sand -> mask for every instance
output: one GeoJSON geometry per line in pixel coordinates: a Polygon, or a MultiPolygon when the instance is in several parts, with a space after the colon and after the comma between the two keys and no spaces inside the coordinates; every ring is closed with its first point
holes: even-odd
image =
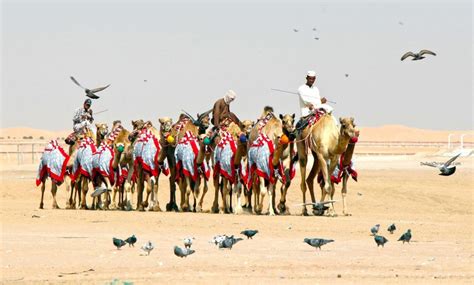
{"type": "MultiPolygon", "coordinates": [[[[45,210],[39,210],[40,190],[34,187],[35,165],[2,165],[0,170],[1,178],[1,279],[3,284],[108,284],[115,279],[141,284],[195,283],[200,284],[239,284],[243,283],[264,284],[351,284],[374,283],[472,284],[474,280],[473,263],[473,224],[474,158],[460,158],[461,165],[455,175],[448,177],[438,176],[435,169],[419,167],[419,161],[424,159],[418,156],[364,156],[358,158],[359,182],[349,181],[348,206],[352,216],[322,217],[298,215],[301,208],[294,205],[301,202],[300,177],[296,177],[290,189],[287,202],[293,215],[289,216],[225,215],[224,214],[69,210],[51,210],[52,199],[48,190],[45,194],[45,210]],[[231,250],[220,250],[208,242],[215,234],[236,234],[247,228],[260,230],[253,240],[244,240],[231,250]],[[181,260],[173,255],[173,245],[182,245],[182,237],[194,236],[196,254],[181,260]],[[125,238],[134,233],[138,239],[137,247],[118,250],[112,245],[112,237],[125,238]],[[381,232],[389,241],[384,248],[377,248],[369,229],[376,223],[381,223],[381,232]],[[302,242],[305,237],[330,238],[336,240],[319,251],[302,242]],[[150,239],[157,246],[150,256],[143,256],[139,247],[150,239]],[[409,245],[396,241],[406,229],[412,229],[413,239],[409,245]],[[395,223],[398,229],[392,236],[386,229],[390,223],[395,223]]],[[[159,200],[163,208],[168,198],[168,179],[160,179],[159,200]]],[[[59,206],[65,208],[67,193],[64,184],[58,192],[59,206]]],[[[205,209],[209,208],[213,198],[212,186],[205,199],[205,209]]],[[[342,214],[342,203],[336,203],[336,212],[342,214]]],[[[444,157],[430,157],[430,160],[444,160],[444,157]]],[[[335,198],[340,200],[340,186],[335,198]]]]}

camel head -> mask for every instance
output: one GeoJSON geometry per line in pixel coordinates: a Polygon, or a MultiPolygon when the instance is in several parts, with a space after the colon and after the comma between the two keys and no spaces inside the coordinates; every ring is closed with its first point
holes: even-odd
{"type": "Polygon", "coordinates": [[[143,120],[139,119],[140,120],[132,120],[131,123],[133,128],[132,132],[130,132],[129,136],[129,140],[132,142],[136,139],[141,130],[145,127],[145,123],[143,120]]]}
{"type": "Polygon", "coordinates": [[[97,136],[101,138],[99,139],[104,139],[108,133],[108,128],[107,124],[103,123],[97,123],[95,124],[97,131],[97,136]]]}
{"type": "Polygon", "coordinates": [[[164,117],[159,119],[160,125],[160,131],[163,133],[167,133],[171,131],[173,124],[173,122],[171,118],[169,117],[164,117]]]}
{"type": "Polygon", "coordinates": [[[199,134],[204,134],[209,127],[210,125],[210,117],[209,115],[212,110],[210,110],[200,114],[198,112],[197,117],[197,121],[196,119],[197,124],[196,124],[199,128],[199,134]]]}
{"type": "Polygon", "coordinates": [[[283,133],[291,139],[291,140],[295,138],[296,137],[295,130],[296,132],[295,125],[295,114],[293,113],[292,115],[288,114],[283,115],[281,114],[279,115],[281,122],[282,120],[283,133]]]}
{"type": "Polygon", "coordinates": [[[240,123],[242,124],[242,128],[241,131],[248,137],[255,123],[254,121],[248,120],[244,120],[240,123]]]}
{"type": "Polygon", "coordinates": [[[340,127],[340,134],[348,138],[352,138],[356,136],[358,132],[355,128],[354,118],[350,117],[351,118],[340,118],[339,121],[341,126],[340,127]]]}

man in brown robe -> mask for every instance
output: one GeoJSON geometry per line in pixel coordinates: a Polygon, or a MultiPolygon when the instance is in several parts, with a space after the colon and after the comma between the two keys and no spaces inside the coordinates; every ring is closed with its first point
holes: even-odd
{"type": "Polygon", "coordinates": [[[232,121],[240,126],[241,125],[240,121],[236,115],[230,111],[230,103],[235,99],[236,95],[235,91],[229,90],[224,96],[224,97],[216,101],[213,107],[213,111],[212,112],[213,115],[212,122],[215,127],[219,127],[221,121],[225,118],[230,118],[232,121]]]}

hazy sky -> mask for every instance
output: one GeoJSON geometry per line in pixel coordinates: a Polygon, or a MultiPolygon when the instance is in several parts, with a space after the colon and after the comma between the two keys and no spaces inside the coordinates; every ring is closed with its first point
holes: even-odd
{"type": "Polygon", "coordinates": [[[256,119],[264,105],[272,105],[278,113],[299,113],[297,95],[271,92],[270,87],[295,91],[302,84],[307,70],[313,69],[318,73],[317,84],[322,95],[338,103],[334,106],[336,116],[354,116],[359,126],[378,126],[386,124],[402,124],[414,127],[436,129],[473,129],[472,18],[472,2],[395,1],[349,2],[243,1],[238,2],[222,1],[143,1],[2,1],[2,50],[1,127],[24,126],[57,130],[71,129],[73,112],[85,99],[82,91],[69,80],[71,74],[88,87],[112,84],[93,105],[93,111],[110,110],[95,117],[97,121],[110,122],[116,118],[126,122],[137,118],[149,119],[157,123],[158,117],[169,116],[176,118],[181,109],[194,113],[206,111],[229,89],[235,90],[237,98],[230,107],[241,119],[256,119]],[[420,61],[399,61],[403,52],[430,49],[439,55],[420,61]]]}

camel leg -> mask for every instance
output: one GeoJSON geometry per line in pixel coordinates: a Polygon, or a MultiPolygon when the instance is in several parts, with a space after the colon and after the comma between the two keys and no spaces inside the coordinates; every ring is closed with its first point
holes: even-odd
{"type": "Polygon", "coordinates": [[[105,201],[104,205],[104,209],[109,209],[110,203],[111,203],[111,199],[110,192],[112,191],[113,187],[108,177],[104,177],[105,182],[107,191],[103,194],[104,196],[105,201]]]}
{"type": "Polygon", "coordinates": [[[69,192],[69,197],[66,208],[69,209],[75,209],[75,198],[73,201],[73,197],[75,193],[75,186],[69,178],[66,178],[65,180],[66,186],[69,192]]]}
{"type": "Polygon", "coordinates": [[[347,185],[349,177],[349,176],[346,172],[343,176],[341,193],[342,193],[343,214],[343,215],[347,216],[351,216],[347,209],[346,199],[347,191],[347,185]]]}
{"type": "MultiPolygon", "coordinates": [[[[173,211],[173,210],[177,212],[179,211],[176,201],[176,163],[174,155],[175,148],[169,146],[162,150],[164,154],[163,158],[164,157],[166,153],[166,158],[168,162],[170,171],[169,183],[170,187],[170,200],[168,204],[166,206],[166,211],[173,211]]],[[[164,158],[161,160],[159,160],[160,164],[164,159],[164,158]]]]}
{"type": "Polygon", "coordinates": [[[214,194],[214,198],[213,205],[211,209],[211,212],[214,213],[219,213],[219,206],[218,202],[219,196],[219,179],[220,175],[219,174],[215,174],[213,178],[214,190],[215,190],[214,194]]]}
{"type": "Polygon", "coordinates": [[[330,176],[329,172],[329,168],[327,163],[324,157],[321,153],[317,153],[318,163],[320,166],[324,180],[324,191],[328,194],[330,194],[331,186],[330,176]]]}
{"type": "Polygon", "coordinates": [[[86,198],[88,190],[88,179],[84,177],[82,177],[80,181],[82,190],[81,203],[81,209],[87,209],[87,205],[86,198]]]}
{"type": "Polygon", "coordinates": [[[206,194],[208,190],[208,182],[205,178],[204,180],[204,185],[202,193],[201,193],[197,209],[195,210],[198,212],[202,212],[202,209],[204,197],[206,194]]]}
{"type": "Polygon", "coordinates": [[[52,208],[55,209],[60,209],[57,203],[56,196],[58,186],[57,185],[54,181],[52,181],[52,185],[51,192],[53,197],[53,201],[52,208]]]}
{"type": "Polygon", "coordinates": [[[139,166],[137,169],[137,210],[140,211],[144,211],[143,202],[144,181],[144,176],[143,169],[139,166]]]}
{"type": "Polygon", "coordinates": [[[125,204],[125,210],[129,211],[132,210],[132,195],[131,191],[132,187],[131,182],[125,180],[124,185],[125,196],[125,200],[123,204],[125,204]]]}
{"type": "Polygon", "coordinates": [[[221,213],[228,213],[228,201],[227,197],[229,194],[228,188],[227,185],[227,178],[226,180],[223,176],[221,180],[222,185],[220,186],[222,189],[221,193],[222,201],[222,208],[221,213]]]}
{"type": "Polygon", "coordinates": [[[234,192],[236,193],[237,199],[237,205],[234,212],[236,214],[242,214],[243,212],[243,210],[241,202],[242,188],[242,184],[237,180],[235,184],[234,182],[234,192]]]}
{"type": "Polygon", "coordinates": [[[188,177],[186,177],[185,180],[186,181],[184,191],[185,189],[185,204],[187,211],[191,212],[192,211],[192,207],[191,207],[189,199],[192,191],[192,183],[190,178],[188,177]]]}
{"type": "Polygon", "coordinates": [[[155,177],[153,192],[154,192],[154,198],[153,202],[154,206],[153,207],[153,211],[161,212],[161,208],[160,207],[158,198],[159,186],[159,177],[155,177]]]}
{"type": "MultiPolygon", "coordinates": [[[[114,186],[112,189],[113,193],[112,194],[112,198],[111,202],[110,209],[116,209],[118,208],[116,202],[116,195],[119,190],[118,187],[114,186]]],[[[118,204],[120,207],[120,192],[119,195],[119,204],[118,204]]]]}
{"type": "MultiPolygon", "coordinates": [[[[307,178],[306,177],[306,182],[310,191],[311,198],[313,203],[317,202],[316,201],[315,195],[314,192],[314,181],[316,177],[320,171],[320,164],[319,164],[316,156],[314,152],[313,154],[314,158],[314,162],[310,171],[307,178]]],[[[313,214],[316,215],[317,215],[318,211],[313,207],[313,214]]]]}
{"type": "Polygon", "coordinates": [[[42,209],[44,209],[44,201],[43,203],[44,199],[45,183],[45,181],[43,181],[41,185],[41,199],[39,208],[42,209]]]}
{"type": "Polygon", "coordinates": [[[256,190],[254,192],[254,212],[259,215],[260,215],[262,211],[262,207],[260,207],[260,199],[261,201],[260,193],[262,190],[260,187],[260,179],[259,177],[255,175],[253,179],[252,188],[252,190],[256,190]]]}
{"type": "MultiPolygon", "coordinates": [[[[305,149],[304,143],[298,143],[297,146],[298,157],[300,168],[301,180],[300,184],[300,188],[302,192],[303,200],[303,204],[306,203],[306,189],[307,191],[306,184],[306,175],[307,155],[305,149]]],[[[302,213],[303,217],[308,215],[307,209],[305,205],[303,205],[302,208],[302,213]]]]}
{"type": "MultiPolygon", "coordinates": [[[[265,180],[261,178],[259,178],[259,189],[260,195],[259,200],[260,198],[258,207],[259,209],[259,213],[263,213],[263,207],[264,199],[267,193],[268,189],[266,189],[265,184],[265,180]]],[[[270,214],[270,209],[268,209],[269,213],[270,214]]],[[[272,212],[274,210],[272,209],[271,209],[272,212]]]]}
{"type": "MultiPolygon", "coordinates": [[[[267,190],[269,197],[269,215],[271,216],[275,216],[274,206],[275,204],[275,197],[274,199],[275,193],[275,184],[269,182],[269,184],[267,190]]],[[[263,192],[265,192],[264,190],[263,192]]]]}

